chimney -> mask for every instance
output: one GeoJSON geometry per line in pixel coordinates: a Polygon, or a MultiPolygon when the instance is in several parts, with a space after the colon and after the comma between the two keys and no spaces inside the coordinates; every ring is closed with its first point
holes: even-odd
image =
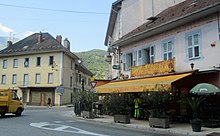
{"type": "Polygon", "coordinates": [[[65,49],[66,47],[70,52],[70,43],[68,39],[66,38],[65,37],[64,44],[65,49]]]}
{"type": "Polygon", "coordinates": [[[56,37],[56,41],[57,40],[60,45],[62,41],[62,36],[61,35],[57,35],[56,37]]]}
{"type": "Polygon", "coordinates": [[[38,43],[41,43],[42,41],[42,33],[40,32],[38,36],[38,43]]]}
{"type": "Polygon", "coordinates": [[[11,46],[12,45],[12,41],[7,41],[7,47],[11,46]]]}

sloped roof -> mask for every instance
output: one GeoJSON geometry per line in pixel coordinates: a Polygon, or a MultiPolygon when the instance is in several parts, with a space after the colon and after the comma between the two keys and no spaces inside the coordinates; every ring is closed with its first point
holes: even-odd
{"type": "Polygon", "coordinates": [[[9,56],[25,55],[30,54],[41,53],[50,52],[59,51],[70,52],[63,46],[53,37],[48,33],[42,33],[42,42],[39,43],[38,41],[38,37],[40,33],[35,33],[15,43],[0,51],[0,57],[9,56]]]}
{"type": "Polygon", "coordinates": [[[127,44],[128,43],[134,42],[145,38],[154,35],[174,28],[182,25],[189,22],[205,17],[208,15],[215,13],[220,11],[220,0],[187,0],[185,1],[173,6],[166,9],[154,17],[157,20],[151,20],[145,23],[124,36],[113,44],[114,45],[122,46],[127,44]]]}
{"type": "MultiPolygon", "coordinates": [[[[65,53],[72,58],[77,60],[80,58],[77,56],[62,45],[52,36],[48,33],[41,33],[42,35],[42,40],[39,44],[38,40],[38,36],[41,34],[39,33],[35,33],[15,43],[0,51],[0,58],[3,57],[15,56],[33,54],[47,53],[56,52],[63,52],[65,53]]],[[[93,75],[93,73],[88,70],[84,65],[80,64],[79,65],[77,61],[75,63],[83,68],[85,73],[89,75],[93,75]]]]}

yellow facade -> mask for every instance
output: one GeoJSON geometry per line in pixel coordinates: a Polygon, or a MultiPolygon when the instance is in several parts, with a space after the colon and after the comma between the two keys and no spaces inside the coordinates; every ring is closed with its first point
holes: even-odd
{"type": "Polygon", "coordinates": [[[84,87],[86,91],[92,89],[89,83],[92,73],[88,70],[80,63],[78,62],[79,58],[74,54],[70,50],[70,43],[67,38],[64,41],[64,45],[62,45],[62,37],[57,35],[56,39],[52,37],[49,33],[43,33],[39,32],[41,33],[36,33],[27,37],[22,40],[12,44],[12,42],[8,41],[8,47],[0,51],[0,89],[11,89],[18,92],[17,93],[22,99],[25,104],[32,105],[47,105],[47,101],[50,99],[52,105],[57,105],[70,104],[72,101],[72,96],[74,92],[82,89],[81,77],[86,80],[84,87]]]}
{"type": "MultiPolygon", "coordinates": [[[[53,52],[49,53],[44,53],[14,56],[0,58],[0,76],[1,81],[0,86],[1,89],[6,89],[11,88],[9,89],[17,90],[19,97],[22,97],[24,102],[28,104],[37,105],[46,105],[48,97],[52,98],[53,105],[58,105],[67,104],[71,103],[71,93],[74,93],[74,90],[81,90],[81,83],[76,81],[76,73],[78,72],[75,68],[76,60],[68,55],[62,52],[53,52]],[[61,85],[64,86],[64,92],[61,97],[61,94],[55,91],[56,87],[61,85]],[[53,78],[52,83],[48,83],[48,75],[49,73],[53,74],[53,78]],[[54,65],[49,65],[49,56],[53,56],[54,60],[54,65]],[[29,66],[25,68],[24,64],[25,58],[29,58],[29,66]],[[36,84],[36,74],[40,74],[40,82],[36,84]],[[15,59],[19,60],[16,69],[13,65],[15,59]],[[37,57],[41,58],[40,66],[37,66],[37,57]],[[6,78],[5,83],[6,84],[2,83],[2,77],[4,74],[6,78]],[[16,83],[12,83],[13,75],[16,75],[16,83]],[[3,61],[6,60],[7,62],[6,68],[3,68],[3,61]],[[25,74],[28,75],[28,79],[25,84],[24,77],[25,74]],[[72,86],[70,80],[72,77],[72,86]]],[[[85,84],[86,91],[91,89],[90,84],[85,84]]],[[[91,78],[91,75],[88,75],[81,73],[82,75],[86,76],[88,80],[91,78]]]]}

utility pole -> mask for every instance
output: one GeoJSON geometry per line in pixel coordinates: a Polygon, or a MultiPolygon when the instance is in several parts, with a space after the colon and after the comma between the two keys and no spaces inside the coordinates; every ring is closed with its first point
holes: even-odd
{"type": "Polygon", "coordinates": [[[154,16],[154,0],[152,0],[152,16],[154,16]]]}

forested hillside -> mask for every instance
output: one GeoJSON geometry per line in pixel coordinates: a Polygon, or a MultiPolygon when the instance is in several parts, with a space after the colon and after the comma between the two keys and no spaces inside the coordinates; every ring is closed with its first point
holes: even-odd
{"type": "Polygon", "coordinates": [[[78,52],[73,54],[75,54],[80,58],[82,58],[83,64],[85,66],[94,74],[96,79],[104,79],[105,77],[106,69],[108,68],[108,64],[105,60],[105,56],[107,55],[107,52],[103,50],[95,49],[90,51],[84,52],[78,52]]]}

